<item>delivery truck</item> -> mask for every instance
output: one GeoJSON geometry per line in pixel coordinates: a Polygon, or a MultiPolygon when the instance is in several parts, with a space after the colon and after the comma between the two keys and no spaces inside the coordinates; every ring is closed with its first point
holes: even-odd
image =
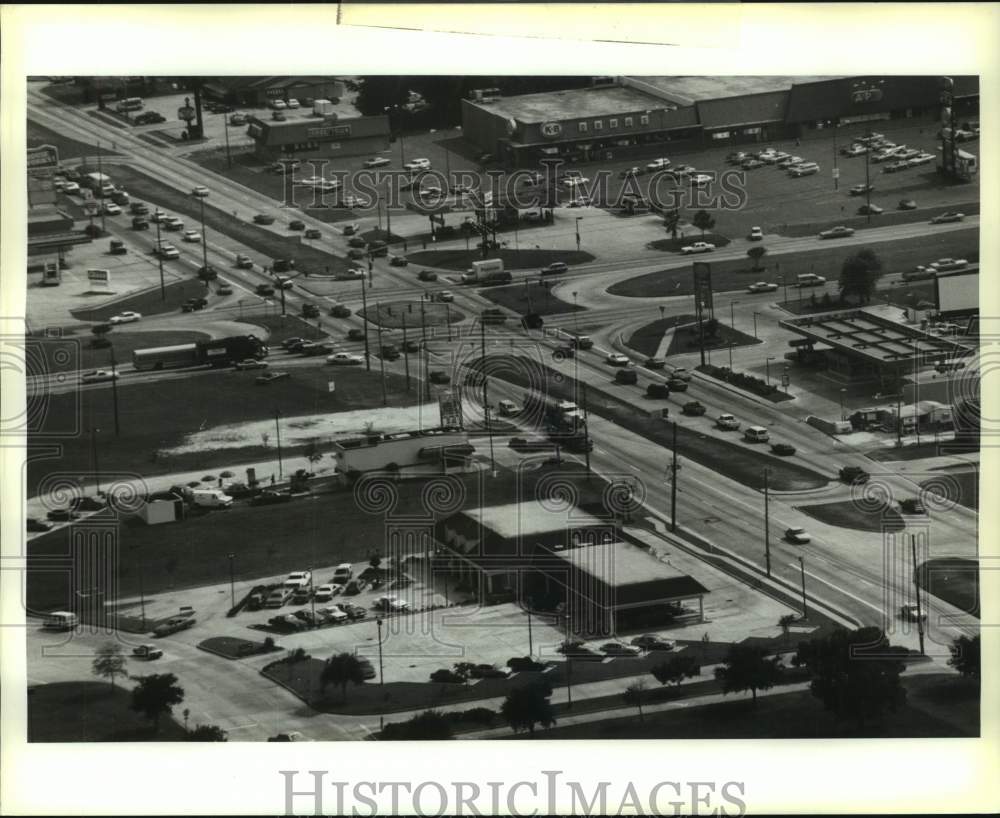
{"type": "Polygon", "coordinates": [[[503,259],[490,259],[473,262],[471,267],[461,277],[462,284],[476,284],[485,286],[510,283],[512,279],[511,274],[504,270],[503,259]]]}
{"type": "Polygon", "coordinates": [[[166,368],[204,366],[228,366],[249,358],[261,360],[268,356],[268,347],[256,336],[251,334],[246,336],[237,336],[200,342],[162,347],[140,349],[133,351],[133,363],[136,370],[161,370],[166,368]]]}

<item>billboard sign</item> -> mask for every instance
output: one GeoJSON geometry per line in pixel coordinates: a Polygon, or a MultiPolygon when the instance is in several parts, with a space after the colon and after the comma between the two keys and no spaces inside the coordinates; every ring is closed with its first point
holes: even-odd
{"type": "Polygon", "coordinates": [[[87,269],[87,278],[90,283],[92,289],[101,289],[106,290],[110,289],[110,271],[106,269],[87,269]]]}
{"type": "Polygon", "coordinates": [[[59,165],[58,151],[56,147],[49,145],[44,145],[27,149],[27,169],[29,174],[40,173],[46,174],[54,170],[59,165]]]}
{"type": "Polygon", "coordinates": [[[977,271],[948,275],[943,275],[935,277],[936,302],[938,311],[943,314],[966,314],[978,311],[979,307],[979,275],[977,271]]]}
{"type": "Polygon", "coordinates": [[[557,122],[546,122],[541,125],[541,133],[543,137],[550,139],[554,139],[560,136],[562,132],[562,125],[557,122]]]}

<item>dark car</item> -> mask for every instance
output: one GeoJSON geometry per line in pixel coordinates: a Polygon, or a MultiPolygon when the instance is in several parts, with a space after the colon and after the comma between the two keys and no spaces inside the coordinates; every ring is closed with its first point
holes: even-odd
{"type": "Polygon", "coordinates": [[[359,260],[364,258],[366,254],[366,250],[359,248],[350,248],[347,254],[349,258],[355,260],[359,260]]]}
{"type": "Polygon", "coordinates": [[[132,228],[136,230],[146,230],[150,229],[149,223],[145,217],[137,216],[132,218],[132,228]]]}
{"type": "Polygon", "coordinates": [[[130,205],[130,213],[137,215],[148,215],[149,211],[148,207],[145,203],[139,202],[135,202],[130,205]]]}
{"type": "Polygon", "coordinates": [[[925,507],[919,498],[906,498],[899,501],[901,511],[905,514],[912,515],[925,515],[927,512],[925,507]]]}
{"type": "Polygon", "coordinates": [[[646,359],[643,365],[646,368],[656,370],[665,369],[665,360],[657,357],[651,357],[646,359]]]}
{"type": "Polygon", "coordinates": [[[592,348],[594,344],[593,340],[589,336],[583,335],[571,338],[571,344],[576,348],[582,350],[588,350],[592,348]]]}
{"type": "Polygon", "coordinates": [[[258,284],[255,290],[256,294],[262,296],[273,296],[275,292],[274,287],[268,284],[258,284]]]}
{"type": "Polygon", "coordinates": [[[262,214],[258,214],[253,217],[253,223],[261,225],[272,225],[275,221],[275,217],[270,215],[262,214]]]}
{"type": "Polygon", "coordinates": [[[481,314],[481,319],[483,324],[492,325],[505,323],[507,316],[498,308],[485,308],[481,314]]]}
{"type": "Polygon", "coordinates": [[[553,448],[553,443],[546,439],[542,438],[531,438],[513,437],[509,442],[509,448],[519,451],[523,451],[527,452],[534,451],[547,451],[553,448]]]}
{"type": "Polygon", "coordinates": [[[408,353],[414,353],[419,352],[420,348],[420,343],[416,341],[412,340],[408,340],[402,344],[403,350],[408,353]]]}
{"type": "Polygon", "coordinates": [[[706,410],[705,406],[697,401],[692,401],[685,404],[682,409],[683,414],[693,416],[700,416],[705,414],[706,410]]]}
{"type": "Polygon", "coordinates": [[[672,377],[669,380],[667,385],[671,391],[684,392],[688,390],[689,382],[681,378],[672,377]]]}
{"type": "Polygon", "coordinates": [[[784,443],[776,443],[771,446],[772,453],[781,456],[790,456],[796,453],[795,447],[790,444],[784,443]]]}
{"type": "Polygon", "coordinates": [[[868,482],[870,478],[870,474],[860,467],[856,466],[848,466],[840,468],[839,475],[840,480],[847,483],[858,484],[863,484],[868,482]]]}
{"type": "Polygon", "coordinates": [[[657,382],[654,382],[647,385],[647,396],[653,398],[664,399],[669,398],[671,391],[669,385],[657,382]]]}
{"type": "Polygon", "coordinates": [[[288,229],[294,231],[305,231],[305,223],[300,220],[291,220],[289,223],[288,229]]]}
{"type": "Polygon", "coordinates": [[[393,255],[390,261],[390,266],[404,267],[408,266],[409,262],[407,258],[403,256],[393,255]]]}
{"type": "Polygon", "coordinates": [[[422,270],[417,276],[419,280],[423,281],[432,282],[438,280],[438,275],[436,272],[429,270],[422,270]]]}
{"type": "Polygon", "coordinates": [[[338,318],[347,318],[351,316],[352,312],[349,308],[342,304],[333,305],[329,310],[329,315],[338,318]]]}
{"type": "Polygon", "coordinates": [[[900,200],[897,206],[899,210],[915,210],[918,206],[915,200],[911,199],[904,199],[900,200]]]}
{"type": "Polygon", "coordinates": [[[321,231],[316,228],[307,228],[304,233],[304,237],[308,239],[321,239],[321,231]]]}
{"type": "Polygon", "coordinates": [[[445,384],[450,383],[451,379],[447,373],[442,371],[431,371],[429,374],[429,379],[431,383],[438,384],[445,384]]]}
{"type": "Polygon", "coordinates": [[[260,506],[285,503],[291,501],[291,495],[286,493],[267,490],[252,498],[251,497],[250,506],[260,506]]]}
{"type": "Polygon", "coordinates": [[[620,369],[615,374],[615,382],[621,384],[632,385],[637,384],[638,378],[637,371],[630,369],[620,369]]]}
{"type": "Polygon", "coordinates": [[[278,258],[273,260],[272,265],[272,270],[275,272],[287,272],[291,270],[295,267],[295,263],[293,259],[278,258]]]}
{"type": "Polygon", "coordinates": [[[136,125],[157,124],[166,122],[166,118],[157,112],[153,111],[148,111],[137,115],[133,120],[136,125]]]}
{"type": "Polygon", "coordinates": [[[57,522],[69,522],[78,518],[79,514],[71,509],[53,509],[47,513],[47,518],[52,521],[57,522]]]}
{"type": "Polygon", "coordinates": [[[540,274],[543,275],[560,274],[568,272],[568,266],[565,262],[557,261],[549,264],[540,270],[540,274]]]}
{"type": "Polygon", "coordinates": [[[367,241],[363,238],[359,236],[354,236],[348,240],[348,246],[354,248],[365,248],[367,245],[367,241]]]}
{"type": "Polygon", "coordinates": [[[356,341],[360,341],[365,339],[365,333],[363,329],[353,328],[348,331],[347,336],[348,340],[356,341]]]}
{"type": "Polygon", "coordinates": [[[37,533],[46,532],[52,529],[53,527],[50,523],[34,518],[26,518],[26,531],[30,533],[37,533]]]}
{"type": "Polygon", "coordinates": [[[320,315],[320,311],[317,305],[309,303],[302,304],[302,316],[306,318],[318,318],[320,315]]]}
{"type": "Polygon", "coordinates": [[[575,357],[575,349],[570,345],[562,345],[557,347],[553,352],[553,357],[556,358],[570,359],[575,357]]]}

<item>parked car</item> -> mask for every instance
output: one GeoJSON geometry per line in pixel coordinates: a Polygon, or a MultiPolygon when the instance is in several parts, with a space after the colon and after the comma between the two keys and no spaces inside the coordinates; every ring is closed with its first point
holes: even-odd
{"type": "Polygon", "coordinates": [[[787,529],[786,530],[784,536],[787,541],[794,544],[805,544],[811,542],[811,537],[803,527],[792,527],[787,529]]]}
{"type": "Polygon", "coordinates": [[[154,111],[147,111],[138,114],[134,117],[133,122],[136,125],[160,124],[166,121],[166,117],[159,113],[154,111]]]}
{"type": "Polygon", "coordinates": [[[683,414],[691,416],[700,416],[705,414],[706,410],[705,406],[697,401],[691,401],[683,405],[682,410],[683,414]]]}
{"type": "Polygon", "coordinates": [[[634,638],[630,642],[631,645],[638,647],[646,651],[660,650],[669,651],[675,649],[675,644],[673,641],[664,639],[656,635],[650,634],[645,634],[634,638]]]}
{"type": "Polygon", "coordinates": [[[641,651],[638,647],[627,645],[617,642],[608,642],[600,646],[601,651],[610,656],[636,656],[640,655],[641,651]]]}
{"type": "Polygon", "coordinates": [[[356,595],[362,592],[367,588],[369,583],[363,578],[359,577],[352,579],[345,585],[343,593],[346,595],[356,595]]]}

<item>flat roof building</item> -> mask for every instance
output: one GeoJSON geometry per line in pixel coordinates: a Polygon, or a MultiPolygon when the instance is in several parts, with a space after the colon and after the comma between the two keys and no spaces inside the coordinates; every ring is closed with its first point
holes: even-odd
{"type": "Polygon", "coordinates": [[[389,121],[387,116],[340,118],[335,115],[320,118],[298,118],[285,121],[274,121],[261,117],[248,117],[247,135],[254,139],[256,156],[266,161],[271,161],[287,156],[294,156],[301,159],[326,159],[344,156],[363,156],[375,154],[389,147],[389,121]]]}

